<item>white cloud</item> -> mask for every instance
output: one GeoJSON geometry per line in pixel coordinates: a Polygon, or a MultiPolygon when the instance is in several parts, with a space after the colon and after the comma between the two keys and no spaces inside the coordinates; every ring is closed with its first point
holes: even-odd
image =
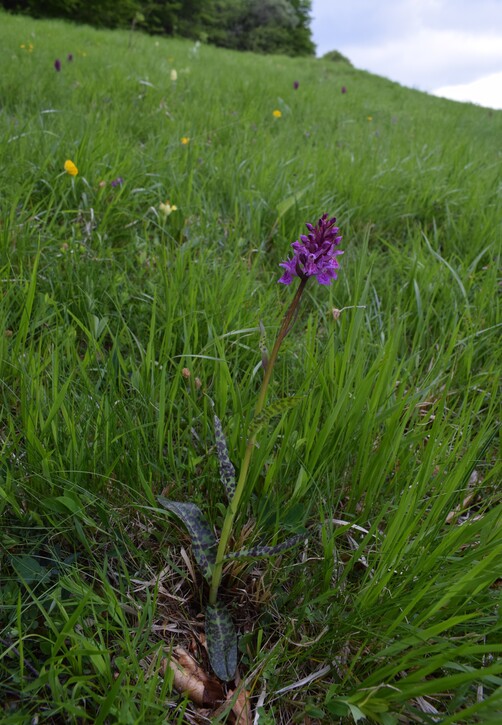
{"type": "MultiPolygon", "coordinates": [[[[502,31],[502,12],[500,0],[429,0],[429,4],[422,16],[426,25],[435,28],[446,28],[467,31],[471,33],[482,33],[489,29],[493,30],[498,27],[498,31],[502,31]]],[[[425,0],[415,0],[415,2],[423,3],[425,8],[425,0]]]]}
{"type": "Polygon", "coordinates": [[[446,86],[438,88],[433,91],[434,95],[458,101],[475,103],[489,108],[498,109],[502,109],[502,72],[480,78],[470,83],[446,86]]]}
{"type": "Polygon", "coordinates": [[[411,87],[427,91],[452,86],[475,88],[474,82],[486,77],[491,79],[491,107],[496,107],[498,74],[502,72],[502,0],[347,0],[343,3],[332,0],[312,0],[312,32],[318,55],[337,49],[348,57],[357,68],[361,68],[411,87]]]}
{"type": "Polygon", "coordinates": [[[425,91],[441,85],[469,82],[481,76],[502,68],[502,34],[498,36],[490,33],[474,36],[459,31],[443,30],[422,30],[412,35],[406,34],[387,43],[367,46],[344,44],[339,48],[356,66],[387,77],[406,85],[419,87],[425,91]]]}

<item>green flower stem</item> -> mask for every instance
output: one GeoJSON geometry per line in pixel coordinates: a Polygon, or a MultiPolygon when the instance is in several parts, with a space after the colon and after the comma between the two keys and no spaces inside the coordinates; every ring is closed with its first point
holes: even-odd
{"type": "MultiPolygon", "coordinates": [[[[218,591],[222,576],[223,562],[233,525],[245,487],[248,475],[251,458],[255,446],[257,433],[254,433],[248,440],[234,495],[228,506],[219,542],[216,558],[216,562],[213,569],[209,598],[209,602],[213,607],[216,603],[218,591]]],[[[261,412],[265,403],[267,391],[272,375],[273,369],[282,343],[292,326],[296,312],[308,278],[302,278],[296,292],[295,296],[284,317],[271,354],[266,366],[265,372],[254,412],[255,419],[261,412]]]]}

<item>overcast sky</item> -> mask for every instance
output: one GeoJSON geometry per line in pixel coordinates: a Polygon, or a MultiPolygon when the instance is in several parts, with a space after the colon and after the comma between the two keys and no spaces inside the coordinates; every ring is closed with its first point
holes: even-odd
{"type": "Polygon", "coordinates": [[[391,79],[407,86],[458,100],[467,100],[489,107],[502,109],[502,0],[312,0],[312,32],[318,56],[335,49],[347,56],[354,66],[391,79]]]}

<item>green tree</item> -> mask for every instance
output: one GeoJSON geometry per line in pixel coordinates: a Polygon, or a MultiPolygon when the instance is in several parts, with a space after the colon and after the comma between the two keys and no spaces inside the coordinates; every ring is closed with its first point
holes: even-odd
{"type": "Polygon", "coordinates": [[[142,25],[148,32],[160,34],[175,35],[178,31],[179,19],[183,4],[182,0],[141,0],[141,12],[144,18],[142,25]]]}
{"type": "Polygon", "coordinates": [[[292,5],[298,21],[292,33],[292,39],[294,55],[299,55],[306,56],[315,54],[315,44],[313,43],[310,25],[311,21],[311,0],[290,0],[290,4],[292,5]]]}
{"type": "Polygon", "coordinates": [[[76,9],[76,20],[100,27],[117,28],[130,27],[138,12],[142,12],[142,5],[141,0],[121,0],[118,2],[115,0],[80,0],[76,9]]]}
{"type": "Polygon", "coordinates": [[[204,4],[204,8],[199,17],[199,34],[202,27],[202,37],[210,43],[239,50],[249,50],[267,53],[282,53],[290,55],[310,55],[314,53],[315,47],[311,40],[309,22],[310,0],[234,0],[210,0],[204,4]]]}
{"type": "Polygon", "coordinates": [[[34,17],[40,17],[61,18],[86,23],[96,26],[113,28],[129,26],[137,13],[141,11],[142,0],[105,0],[2,0],[2,4],[6,9],[29,14],[34,17]]]}
{"type": "Polygon", "coordinates": [[[26,13],[36,17],[60,17],[101,27],[117,28],[138,25],[148,32],[187,37],[238,50],[249,50],[266,53],[282,53],[290,55],[313,55],[315,48],[311,38],[310,23],[311,0],[119,0],[27,0],[0,0],[0,4],[9,10],[26,13]]]}

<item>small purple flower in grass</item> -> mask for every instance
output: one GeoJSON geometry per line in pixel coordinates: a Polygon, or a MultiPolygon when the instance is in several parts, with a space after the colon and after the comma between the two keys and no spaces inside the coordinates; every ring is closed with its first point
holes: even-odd
{"type": "Polygon", "coordinates": [[[123,183],[123,178],[121,177],[117,177],[117,178],[111,181],[111,186],[114,187],[121,186],[123,183]]]}
{"type": "Polygon", "coordinates": [[[54,67],[57,72],[60,72],[61,70],[61,61],[58,59],[57,58],[54,62],[54,67]]]}
{"type": "Polygon", "coordinates": [[[293,86],[293,87],[296,91],[299,87],[299,81],[294,81],[293,86]]]}
{"type": "Polygon", "coordinates": [[[68,62],[72,62],[73,60],[73,54],[71,53],[70,52],[67,56],[67,60],[68,62]]]}
{"type": "Polygon", "coordinates": [[[341,87],[341,92],[342,94],[346,94],[347,92],[347,88],[344,86],[341,87]]]}
{"type": "Polygon", "coordinates": [[[329,219],[326,212],[319,220],[316,226],[306,223],[309,234],[300,236],[300,240],[295,241],[291,245],[294,251],[294,257],[279,264],[286,270],[278,281],[283,284],[290,285],[294,277],[298,277],[303,280],[315,276],[319,284],[328,285],[337,277],[336,271],[339,267],[337,256],[343,254],[343,251],[335,249],[343,237],[337,236],[339,229],[335,225],[336,217],[329,219]]]}

